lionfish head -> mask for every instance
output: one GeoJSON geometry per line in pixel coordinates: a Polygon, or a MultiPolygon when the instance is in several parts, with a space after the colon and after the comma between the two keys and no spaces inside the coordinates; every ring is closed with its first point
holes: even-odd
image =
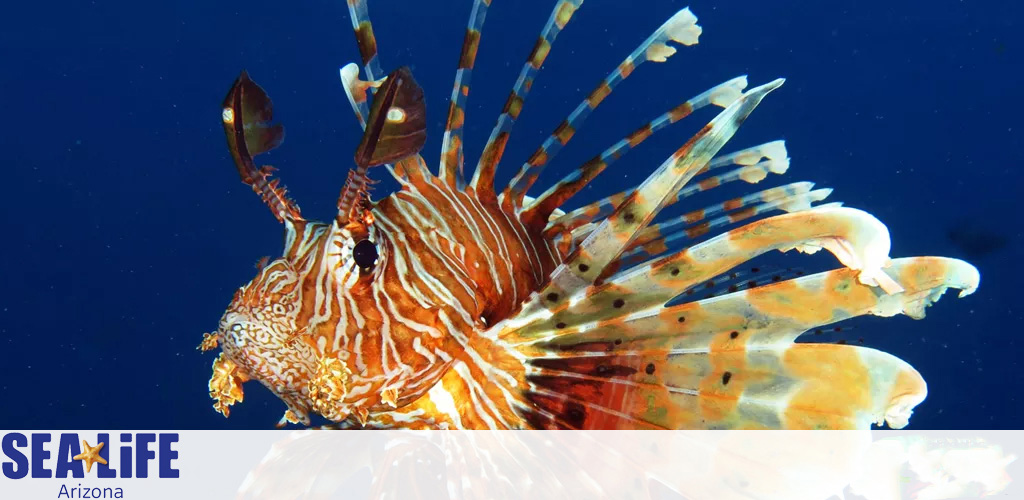
{"type": "Polygon", "coordinates": [[[308,422],[308,405],[304,403],[310,374],[314,372],[315,352],[298,320],[299,308],[298,292],[301,285],[300,277],[287,260],[277,259],[264,266],[255,278],[239,289],[221,319],[216,333],[206,335],[200,349],[205,350],[220,346],[223,352],[213,363],[213,374],[209,383],[210,395],[215,401],[214,408],[227,417],[230,405],[243,400],[242,384],[254,378],[288,404],[289,409],[283,421],[308,422]]]}
{"type": "MultiPolygon", "coordinates": [[[[221,117],[229,150],[244,184],[249,185],[287,228],[288,242],[285,257],[266,264],[251,282],[239,289],[221,320],[217,333],[206,334],[199,348],[205,351],[221,346],[223,351],[214,363],[209,388],[216,410],[227,416],[231,405],[243,399],[242,383],[255,378],[289,405],[280,423],[309,423],[308,413],[312,410],[333,421],[343,421],[353,412],[365,416],[365,408],[352,406],[348,399],[351,370],[346,363],[351,353],[341,349],[329,356],[322,355],[330,347],[325,336],[312,331],[309,318],[300,316],[303,274],[294,268],[310,246],[308,238],[319,240],[328,224],[308,224],[277,178],[272,180],[273,166],[256,167],[254,157],[277,147],[284,141],[284,127],[273,123],[273,105],[266,92],[242,71],[222,103],[221,117]]],[[[368,174],[370,169],[416,156],[427,137],[423,93],[407,68],[401,67],[380,81],[369,83],[362,91],[377,90],[365,124],[366,130],[355,155],[356,168],[352,169],[338,199],[338,212],[322,255],[325,267],[331,269],[330,294],[349,297],[358,302],[372,294],[372,285],[382,279],[387,260],[387,241],[375,223],[368,193],[373,183],[368,174]]],[[[337,327],[344,331],[350,313],[343,304],[335,319],[337,327]]]]}

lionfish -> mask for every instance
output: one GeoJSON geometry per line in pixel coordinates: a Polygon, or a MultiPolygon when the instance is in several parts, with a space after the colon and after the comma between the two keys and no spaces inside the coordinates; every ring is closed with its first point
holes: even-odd
{"type": "Polygon", "coordinates": [[[279,424],[307,424],[314,412],[342,427],[398,428],[568,428],[577,429],[672,428],[869,428],[873,424],[902,428],[927,392],[918,371],[893,355],[858,345],[795,342],[803,332],[856,316],[905,314],[915,319],[950,286],[967,296],[979,286],[979,272],[967,262],[941,257],[889,258],[889,230],[871,214],[836,203],[819,203],[832,192],[802,181],[755,192],[657,223],[652,220],[663,208],[730,182],[754,184],[789,167],[785,145],[780,140],[726,154],[719,152],[763,98],[784,83],[781,78],[747,90],[746,76],[723,82],[658,116],[580,166],[535,198],[527,194],[544,168],[615,88],[647,61],[664,62],[682,46],[695,45],[702,30],[689,8],[678,11],[615,67],[534,152],[502,191],[493,184],[511,129],[556,38],[583,0],[558,0],[520,73],[470,178],[464,171],[463,136],[467,96],[489,0],[475,0],[462,46],[436,175],[419,153],[426,140],[425,96],[407,67],[383,74],[365,0],[347,1],[366,79],[352,63],[339,70],[343,86],[364,132],[331,222],[306,221],[268,166],[256,167],[252,157],[281,145],[284,128],[273,123],[269,96],[242,71],[224,101],[221,114],[230,151],[239,173],[285,227],[284,252],[236,292],[215,333],[203,335],[202,351],[221,347],[208,387],[216,410],[228,417],[230,406],[243,400],[242,384],[255,378],[288,406],[279,424]],[[567,212],[559,208],[623,155],[656,132],[707,106],[722,110],[639,185],[567,212]],[[828,272],[748,282],[706,299],[685,301],[686,293],[772,250],[812,253],[822,248],[834,255],[843,267],[828,272]],[[375,202],[369,197],[372,170],[389,172],[401,189],[375,202]]]}

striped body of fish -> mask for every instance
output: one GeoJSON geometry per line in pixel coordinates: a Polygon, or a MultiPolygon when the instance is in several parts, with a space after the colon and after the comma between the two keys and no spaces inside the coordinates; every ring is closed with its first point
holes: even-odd
{"type": "Polygon", "coordinates": [[[747,90],[745,76],[730,80],[700,94],[648,122],[534,198],[526,195],[542,170],[619,83],[646,61],[663,62],[681,46],[695,44],[701,30],[688,8],[676,13],[610,72],[521,167],[506,189],[496,190],[493,180],[512,126],[551,46],[583,0],[558,0],[470,177],[464,173],[462,135],[469,82],[489,1],[475,0],[457,72],[436,175],[419,154],[427,134],[423,94],[407,68],[382,74],[365,0],[348,0],[366,78],[353,63],[340,70],[342,83],[364,131],[333,222],[307,222],[266,167],[256,168],[253,157],[280,144],[284,129],[273,124],[270,98],[243,72],[225,99],[222,116],[230,150],[243,181],[253,188],[286,228],[286,250],[236,293],[216,332],[205,336],[201,349],[221,348],[209,385],[215,408],[226,416],[231,405],[243,400],[242,384],[255,378],[288,405],[281,422],[307,423],[314,412],[343,426],[435,428],[868,428],[873,423],[902,428],[927,391],[920,373],[894,356],[862,346],[794,342],[803,332],[856,316],[906,314],[916,318],[950,286],[971,294],[980,282],[977,270],[963,261],[937,257],[890,259],[888,229],[870,214],[835,203],[818,204],[832,192],[802,181],[759,191],[657,223],[652,220],[665,207],[730,182],[753,184],[789,168],[785,147],[779,140],[725,155],[719,152],[757,105],[782,79],[747,90]],[[625,153],[661,129],[704,107],[721,107],[719,114],[635,187],[568,212],[558,208],[625,153]],[[680,302],[677,298],[713,279],[735,277],[737,268],[770,250],[813,252],[824,248],[843,264],[838,270],[788,279],[746,281],[713,298],[680,302]],[[368,198],[371,171],[388,171],[402,187],[378,202],[368,198]]]}

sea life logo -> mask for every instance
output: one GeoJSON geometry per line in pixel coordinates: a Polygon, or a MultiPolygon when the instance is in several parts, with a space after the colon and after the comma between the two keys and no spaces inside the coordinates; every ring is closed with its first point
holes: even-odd
{"type": "MultiPolygon", "coordinates": [[[[117,443],[112,442],[110,433],[92,434],[35,432],[31,433],[8,432],[0,440],[0,452],[3,460],[0,469],[7,479],[84,479],[88,477],[103,479],[154,478],[179,478],[179,470],[173,462],[179,458],[176,444],[179,440],[179,433],[116,433],[117,443]]],[[[61,484],[57,498],[123,498],[123,488],[106,483],[101,487],[78,484],[61,484]]]]}

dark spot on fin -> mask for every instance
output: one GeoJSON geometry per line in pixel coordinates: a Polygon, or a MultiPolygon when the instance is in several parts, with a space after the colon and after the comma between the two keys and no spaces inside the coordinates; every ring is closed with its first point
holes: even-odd
{"type": "Polygon", "coordinates": [[[574,401],[570,401],[565,404],[565,409],[561,416],[566,423],[573,428],[578,429],[583,429],[586,420],[587,414],[586,410],[582,404],[574,401]]]}
{"type": "MultiPolygon", "coordinates": [[[[542,358],[531,360],[530,364],[535,367],[553,370],[560,372],[565,372],[609,378],[614,377],[627,377],[636,373],[636,369],[628,366],[622,365],[620,360],[614,355],[595,356],[574,358],[542,358]]],[[[579,352],[601,350],[600,343],[587,343],[573,346],[572,351],[579,352]]],[[[539,377],[532,380],[540,385],[544,385],[545,377],[539,377]]],[[[563,382],[571,384],[573,379],[566,377],[557,377],[563,382]]],[[[549,382],[548,387],[555,388],[549,382]]]]}

